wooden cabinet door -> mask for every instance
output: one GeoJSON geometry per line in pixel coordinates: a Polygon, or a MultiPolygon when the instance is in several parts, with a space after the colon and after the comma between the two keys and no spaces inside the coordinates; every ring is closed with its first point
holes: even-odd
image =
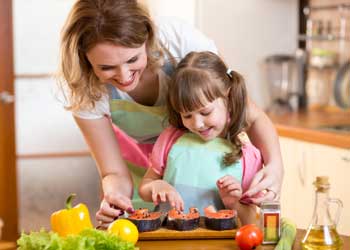
{"type": "Polygon", "coordinates": [[[2,238],[5,240],[16,240],[18,236],[17,220],[17,200],[16,177],[16,162],[14,112],[14,104],[10,96],[14,94],[14,77],[13,54],[12,9],[12,0],[2,0],[0,10],[0,94],[0,216],[3,220],[5,224],[3,230],[2,238]]]}
{"type": "Polygon", "coordinates": [[[299,155],[299,151],[297,147],[296,143],[291,140],[284,138],[280,138],[281,150],[284,166],[285,171],[284,173],[284,177],[282,185],[281,196],[281,209],[282,217],[287,217],[293,219],[296,215],[296,191],[295,189],[299,182],[298,177],[298,171],[297,156],[299,155]]]}
{"type": "Polygon", "coordinates": [[[284,177],[281,194],[281,199],[282,217],[287,217],[291,219],[296,223],[298,228],[307,228],[311,220],[313,209],[313,197],[312,176],[311,169],[308,167],[310,159],[308,156],[308,152],[309,144],[300,141],[287,138],[280,138],[281,148],[285,172],[284,177]]]}
{"type": "MultiPolygon", "coordinates": [[[[285,173],[282,187],[281,196],[282,217],[287,217],[291,219],[296,223],[298,228],[306,229],[311,221],[315,203],[315,188],[313,184],[317,176],[329,176],[331,187],[329,196],[341,199],[343,203],[343,208],[339,223],[337,227],[339,233],[346,235],[350,235],[350,209],[350,197],[348,194],[350,170],[350,150],[310,143],[283,137],[280,139],[282,155],[285,169],[285,173]]],[[[331,208],[331,212],[336,212],[331,208]]]]}
{"type": "MultiPolygon", "coordinates": [[[[345,149],[333,147],[322,145],[314,144],[312,148],[312,153],[313,164],[309,166],[312,170],[314,178],[317,176],[328,176],[331,187],[329,193],[331,198],[337,198],[341,200],[343,204],[343,207],[338,226],[337,227],[339,233],[347,235],[350,235],[350,198],[349,194],[350,168],[350,149],[345,149]]],[[[331,206],[331,211],[334,217],[335,207],[331,206]]]]}

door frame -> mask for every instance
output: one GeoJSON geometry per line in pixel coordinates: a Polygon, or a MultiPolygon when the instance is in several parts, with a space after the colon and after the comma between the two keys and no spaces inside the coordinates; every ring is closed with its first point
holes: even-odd
{"type": "MultiPolygon", "coordinates": [[[[2,231],[2,240],[8,240],[15,241],[18,237],[18,214],[17,191],[16,164],[15,126],[15,109],[14,102],[10,103],[0,102],[0,216],[4,222],[4,227],[2,231]]],[[[1,0],[0,17],[0,73],[0,92],[7,92],[14,95],[14,70],[13,27],[12,0],[1,0]]]]}

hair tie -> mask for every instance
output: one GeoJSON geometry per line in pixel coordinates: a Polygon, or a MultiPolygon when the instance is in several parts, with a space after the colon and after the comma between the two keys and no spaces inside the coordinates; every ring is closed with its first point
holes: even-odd
{"type": "Polygon", "coordinates": [[[226,73],[231,80],[232,78],[232,74],[233,70],[229,68],[228,68],[226,72],[226,73]]]}

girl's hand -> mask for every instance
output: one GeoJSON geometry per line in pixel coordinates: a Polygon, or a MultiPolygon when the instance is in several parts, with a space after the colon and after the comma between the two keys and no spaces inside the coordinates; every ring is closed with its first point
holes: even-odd
{"type": "Polygon", "coordinates": [[[252,181],[250,186],[247,191],[243,195],[244,197],[248,197],[251,202],[259,206],[262,202],[269,201],[278,200],[280,196],[281,187],[283,178],[283,168],[278,168],[268,165],[262,169],[258,172],[257,172],[252,181]]]}
{"type": "Polygon", "coordinates": [[[153,201],[155,205],[157,205],[161,202],[166,202],[168,201],[170,205],[180,211],[183,211],[184,207],[184,203],[182,198],[175,188],[165,181],[163,180],[156,180],[151,183],[152,201],[153,201]]]}
{"type": "Polygon", "coordinates": [[[235,205],[240,199],[242,195],[242,188],[240,183],[237,179],[230,175],[225,175],[216,182],[219,192],[219,194],[225,207],[229,208],[231,209],[235,207],[235,205]]]}

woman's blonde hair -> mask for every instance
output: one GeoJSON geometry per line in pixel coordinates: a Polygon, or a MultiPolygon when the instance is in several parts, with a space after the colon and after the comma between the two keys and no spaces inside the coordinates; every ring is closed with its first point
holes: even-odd
{"type": "Polygon", "coordinates": [[[75,110],[93,108],[95,104],[106,91],[105,85],[100,82],[93,71],[92,67],[85,54],[98,43],[103,42],[110,42],[119,45],[131,48],[137,48],[141,46],[146,42],[146,48],[148,60],[148,67],[154,69],[161,66],[164,53],[159,43],[155,33],[155,28],[147,10],[134,0],[78,0],[74,5],[67,19],[62,32],[60,54],[60,68],[58,74],[58,79],[69,102],[68,110],[75,110]]]}
{"type": "Polygon", "coordinates": [[[227,137],[232,144],[232,152],[225,155],[223,162],[226,165],[230,165],[238,160],[242,155],[242,144],[237,135],[242,132],[246,126],[246,119],[247,93],[243,77],[238,73],[234,71],[228,71],[228,68],[218,55],[211,52],[191,52],[185,58],[180,61],[171,81],[167,97],[167,104],[169,123],[175,127],[181,129],[186,129],[182,121],[180,112],[190,112],[202,108],[209,102],[211,102],[218,98],[222,98],[225,100],[229,114],[229,120],[227,128],[227,137]]]}

